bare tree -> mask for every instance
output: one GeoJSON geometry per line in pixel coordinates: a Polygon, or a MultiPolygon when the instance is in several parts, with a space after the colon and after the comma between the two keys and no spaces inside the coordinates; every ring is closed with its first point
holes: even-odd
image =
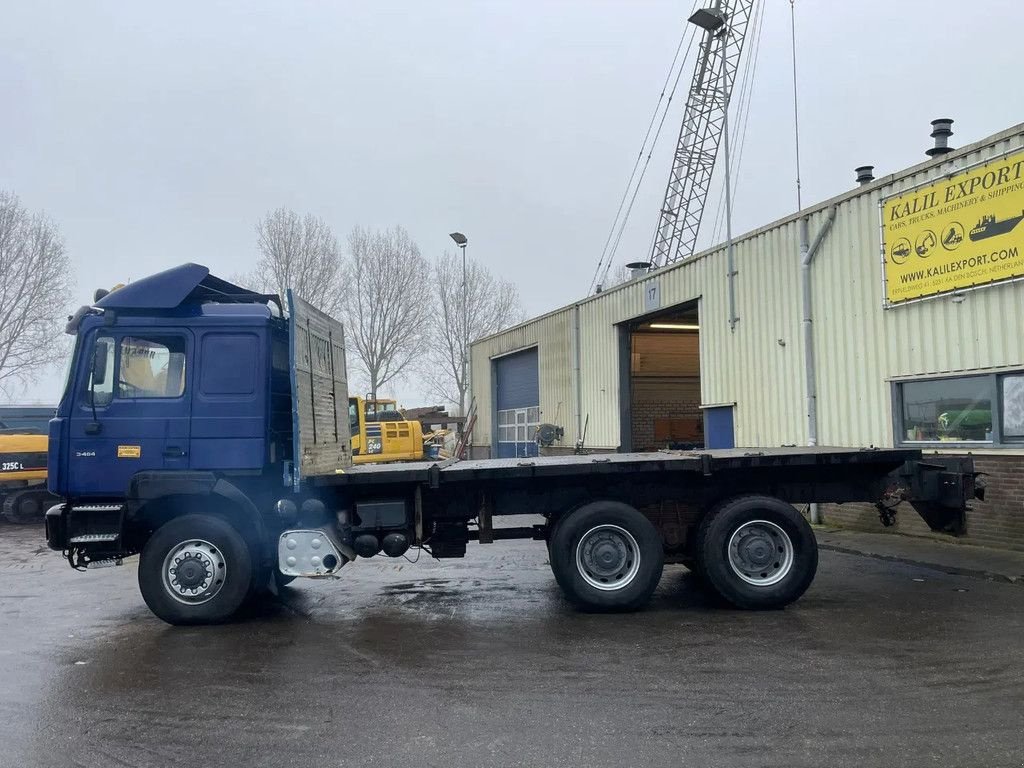
{"type": "Polygon", "coordinates": [[[470,259],[466,263],[466,300],[463,299],[463,276],[461,259],[447,252],[433,263],[431,271],[432,313],[428,326],[428,342],[421,371],[427,390],[427,395],[458,406],[460,413],[465,414],[468,381],[463,377],[463,360],[467,352],[465,341],[467,337],[470,341],[499,331],[519,322],[523,316],[518,290],[511,282],[497,278],[484,266],[470,259]]]}
{"type": "Polygon", "coordinates": [[[65,350],[61,342],[62,323],[65,319],[70,290],[71,265],[61,236],[55,225],[44,214],[28,212],[14,194],[0,191],[0,391],[9,392],[14,384],[26,384],[45,366],[60,358],[65,350]]]}
{"type": "Polygon", "coordinates": [[[357,227],[349,235],[350,257],[346,265],[345,278],[348,288],[343,312],[346,322],[347,342],[358,364],[365,371],[371,397],[376,397],[379,388],[402,374],[421,355],[425,323],[429,309],[423,295],[429,268],[418,247],[403,228],[397,226],[385,231],[370,231],[357,227]]]}
{"type": "Polygon", "coordinates": [[[291,287],[300,296],[328,314],[337,314],[343,303],[341,274],[342,268],[337,238],[323,219],[309,214],[301,216],[294,211],[282,207],[265,215],[256,225],[258,256],[255,273],[245,279],[259,290],[274,292],[284,297],[285,289],[291,287]]]}
{"type": "Polygon", "coordinates": [[[624,265],[620,263],[610,270],[605,279],[604,291],[627,282],[634,279],[633,271],[624,265]]]}

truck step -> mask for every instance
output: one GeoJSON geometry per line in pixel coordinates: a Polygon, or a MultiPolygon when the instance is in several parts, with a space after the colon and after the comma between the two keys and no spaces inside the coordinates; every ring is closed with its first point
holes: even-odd
{"type": "Polygon", "coordinates": [[[123,558],[108,558],[110,559],[97,560],[88,562],[86,567],[89,569],[94,569],[121,566],[123,565],[123,558]]]}
{"type": "Polygon", "coordinates": [[[115,541],[119,538],[119,534],[115,533],[92,533],[90,534],[83,534],[69,538],[69,544],[95,543],[100,542],[111,542],[115,541]]]}
{"type": "Polygon", "coordinates": [[[71,507],[72,511],[93,512],[120,512],[124,506],[120,504],[83,504],[81,505],[75,505],[71,507]]]}

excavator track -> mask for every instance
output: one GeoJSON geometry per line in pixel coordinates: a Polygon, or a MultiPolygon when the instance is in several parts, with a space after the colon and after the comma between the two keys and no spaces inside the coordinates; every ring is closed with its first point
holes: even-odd
{"type": "Polygon", "coordinates": [[[59,500],[43,488],[28,488],[9,493],[3,500],[2,513],[3,517],[7,522],[18,525],[40,524],[44,520],[45,512],[53,504],[59,500]]]}

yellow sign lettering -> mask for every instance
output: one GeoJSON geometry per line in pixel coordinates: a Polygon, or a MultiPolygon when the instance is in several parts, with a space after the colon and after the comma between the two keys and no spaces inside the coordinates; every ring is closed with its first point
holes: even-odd
{"type": "Polygon", "coordinates": [[[1024,156],[1023,152],[960,173],[885,201],[883,206],[885,302],[887,306],[967,288],[982,286],[1024,276],[1024,156]]]}

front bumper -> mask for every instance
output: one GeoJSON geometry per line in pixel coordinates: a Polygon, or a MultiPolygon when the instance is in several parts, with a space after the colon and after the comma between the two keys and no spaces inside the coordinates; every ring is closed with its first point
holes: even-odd
{"type": "Polygon", "coordinates": [[[61,503],[49,508],[45,515],[45,529],[47,545],[51,549],[62,552],[68,548],[67,537],[67,504],[61,503]]]}

